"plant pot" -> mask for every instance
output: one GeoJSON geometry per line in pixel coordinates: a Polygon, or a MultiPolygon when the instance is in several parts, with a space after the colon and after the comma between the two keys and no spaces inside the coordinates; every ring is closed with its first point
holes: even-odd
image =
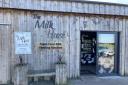
{"type": "Polygon", "coordinates": [[[67,83],[67,77],[66,64],[61,62],[62,63],[57,63],[56,66],[56,75],[55,84],[58,85],[66,85],[67,83]]]}
{"type": "Polygon", "coordinates": [[[15,69],[14,74],[14,85],[28,85],[27,73],[28,71],[28,65],[24,63],[20,64],[16,64],[15,67],[14,71],[15,69]]]}

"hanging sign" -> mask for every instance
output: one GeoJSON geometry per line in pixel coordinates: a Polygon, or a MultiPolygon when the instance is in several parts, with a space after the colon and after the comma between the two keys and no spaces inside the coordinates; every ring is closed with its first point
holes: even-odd
{"type": "Polygon", "coordinates": [[[15,54],[31,54],[32,53],[31,48],[31,32],[15,32],[15,54]]]}

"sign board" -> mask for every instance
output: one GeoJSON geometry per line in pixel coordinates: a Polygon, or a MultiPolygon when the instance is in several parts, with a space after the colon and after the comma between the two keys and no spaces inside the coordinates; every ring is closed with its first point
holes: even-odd
{"type": "Polygon", "coordinates": [[[15,54],[31,54],[32,53],[31,46],[31,32],[15,32],[15,54]]]}

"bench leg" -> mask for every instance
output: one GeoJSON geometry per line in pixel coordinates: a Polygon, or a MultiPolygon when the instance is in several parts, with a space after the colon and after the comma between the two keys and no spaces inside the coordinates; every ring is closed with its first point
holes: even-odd
{"type": "Polygon", "coordinates": [[[38,77],[34,77],[34,82],[38,81],[38,77]]]}
{"type": "Polygon", "coordinates": [[[44,76],[44,80],[50,80],[50,76],[44,76]]]}

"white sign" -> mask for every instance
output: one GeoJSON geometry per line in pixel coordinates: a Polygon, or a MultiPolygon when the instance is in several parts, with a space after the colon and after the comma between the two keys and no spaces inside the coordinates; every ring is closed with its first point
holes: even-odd
{"type": "Polygon", "coordinates": [[[32,53],[31,48],[31,32],[15,32],[15,54],[31,54],[32,53]]]}

